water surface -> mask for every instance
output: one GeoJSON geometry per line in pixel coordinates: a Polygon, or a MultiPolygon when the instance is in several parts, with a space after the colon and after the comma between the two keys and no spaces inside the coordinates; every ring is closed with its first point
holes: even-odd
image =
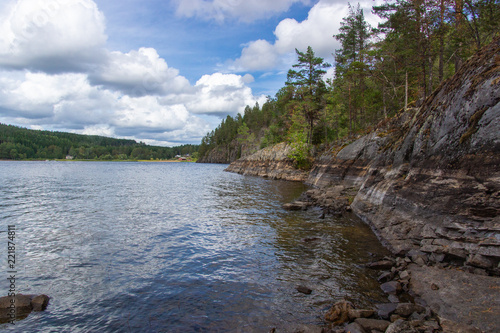
{"type": "MultiPolygon", "coordinates": [[[[325,311],[336,301],[345,298],[362,307],[385,300],[372,271],[366,270],[362,264],[386,253],[368,227],[353,216],[319,219],[319,211],[287,212],[280,206],[298,197],[306,189],[303,184],[249,177],[223,172],[225,166],[185,163],[39,162],[3,162],[0,167],[0,244],[7,244],[6,225],[17,225],[16,249],[18,276],[16,288],[23,294],[47,294],[52,298],[46,312],[34,313],[14,325],[2,324],[0,328],[19,331],[76,332],[265,332],[274,327],[289,332],[299,325],[321,325],[325,311]],[[305,285],[314,290],[310,296],[296,292],[297,285],[305,285]]],[[[6,251],[0,253],[5,268],[0,270],[0,295],[7,295],[6,251]]]]}

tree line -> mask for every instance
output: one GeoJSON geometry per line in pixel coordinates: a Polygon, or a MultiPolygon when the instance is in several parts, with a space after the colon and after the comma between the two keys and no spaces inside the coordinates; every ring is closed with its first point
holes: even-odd
{"type": "Polygon", "coordinates": [[[445,80],[457,72],[464,61],[500,34],[500,0],[392,0],[371,9],[383,22],[377,27],[370,27],[360,6],[349,6],[349,15],[342,20],[338,34],[324,38],[336,38],[341,48],[333,50],[335,75],[331,78],[325,78],[326,69],[332,66],[316,56],[311,46],[302,51],[296,49],[297,63],[289,71],[285,85],[261,107],[257,104],[253,107],[247,106],[243,115],[227,116],[218,127],[203,138],[200,148],[200,159],[216,148],[222,146],[238,150],[238,157],[275,143],[287,141],[294,147],[292,157],[299,167],[307,167],[312,145],[331,144],[339,139],[357,134],[426,98],[445,80]]]}
{"type": "Polygon", "coordinates": [[[176,147],[166,147],[150,146],[143,143],[138,143],[134,140],[109,138],[101,136],[72,134],[63,132],[32,130],[11,125],[0,124],[0,159],[9,160],[54,159],[65,159],[68,155],[75,159],[90,160],[161,160],[173,158],[177,155],[197,155],[199,145],[184,145],[176,147]]]}

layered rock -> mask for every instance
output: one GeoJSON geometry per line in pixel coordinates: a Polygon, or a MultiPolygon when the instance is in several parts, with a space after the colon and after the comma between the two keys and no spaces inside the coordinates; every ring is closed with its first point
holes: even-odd
{"type": "Polygon", "coordinates": [[[293,181],[305,181],[307,177],[307,172],[295,168],[294,165],[293,160],[288,157],[291,151],[291,147],[284,143],[282,143],[274,146],[265,148],[252,155],[244,157],[230,164],[226,171],[233,172],[245,175],[258,176],[274,179],[279,179],[293,181]]]}
{"type": "Polygon", "coordinates": [[[429,254],[437,254],[430,259],[453,261],[499,274],[500,246],[500,38],[468,61],[456,75],[447,81],[417,109],[409,110],[382,127],[335,153],[331,152],[320,157],[307,180],[309,184],[324,188],[335,185],[356,186],[360,188],[352,204],[352,209],[370,225],[385,244],[395,253],[404,254],[417,249],[429,254]]]}
{"type": "Polygon", "coordinates": [[[197,162],[200,163],[211,163],[224,164],[228,164],[238,159],[238,150],[231,145],[223,145],[212,149],[204,156],[200,158],[197,162]]]}

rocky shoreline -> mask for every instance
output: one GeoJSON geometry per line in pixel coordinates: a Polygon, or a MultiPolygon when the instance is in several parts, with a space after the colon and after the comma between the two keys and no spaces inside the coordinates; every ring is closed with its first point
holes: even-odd
{"type": "MultiPolygon", "coordinates": [[[[226,171],[279,179],[302,181],[314,187],[295,202],[285,205],[284,208],[294,210],[316,206],[323,207],[323,216],[351,210],[370,225],[380,240],[395,256],[389,260],[393,264],[381,280],[383,288],[393,286],[397,294],[391,293],[394,304],[385,306],[385,310],[393,309],[383,316],[377,308],[369,318],[351,316],[339,328],[334,319],[328,330],[337,332],[500,332],[500,193],[500,37],[466,62],[457,74],[445,82],[417,108],[410,109],[382,123],[368,134],[330,148],[316,158],[313,168],[307,173],[294,169],[287,152],[291,147],[283,144],[263,150],[232,163],[226,171]],[[409,306],[407,301],[399,302],[398,293],[402,290],[413,300],[409,306]],[[387,327],[366,325],[374,320],[386,320],[387,327]],[[403,316],[398,307],[407,307],[403,316]]],[[[343,304],[347,312],[351,306],[343,304]]]]}

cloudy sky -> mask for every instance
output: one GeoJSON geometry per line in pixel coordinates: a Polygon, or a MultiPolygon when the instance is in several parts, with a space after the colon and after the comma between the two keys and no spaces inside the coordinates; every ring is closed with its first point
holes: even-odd
{"type": "MultiPolygon", "coordinates": [[[[263,104],[267,95],[273,96],[286,80],[286,72],[296,60],[294,49],[305,50],[309,45],[328,62],[333,62],[332,54],[339,45],[332,36],[337,33],[341,20],[348,14],[348,1],[339,0],[53,0],[0,0],[0,122],[31,128],[130,138],[150,144],[171,146],[187,143],[199,144],[203,136],[218,125],[222,118],[242,112],[246,105],[263,104]]],[[[362,0],[361,5],[369,22],[376,25],[376,19],[370,12],[372,6],[381,0],[362,0]]]]}

